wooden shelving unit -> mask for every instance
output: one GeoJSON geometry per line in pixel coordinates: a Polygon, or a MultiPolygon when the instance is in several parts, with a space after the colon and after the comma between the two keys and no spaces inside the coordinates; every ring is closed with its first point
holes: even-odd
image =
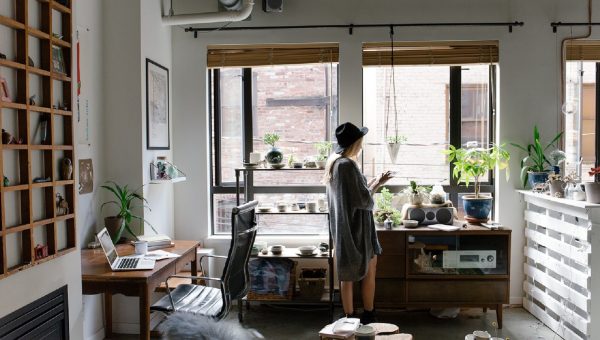
{"type": "Polygon", "coordinates": [[[73,100],[72,77],[72,36],[73,29],[72,0],[58,2],[54,0],[14,0],[12,13],[0,13],[0,28],[2,33],[10,31],[10,42],[0,44],[0,52],[7,54],[7,59],[0,59],[0,75],[6,78],[13,90],[10,94],[12,102],[0,102],[0,127],[14,136],[21,144],[0,144],[0,178],[7,176],[10,183],[7,187],[0,180],[0,200],[1,214],[0,237],[0,279],[15,273],[66,254],[76,249],[75,192],[75,180],[61,178],[61,163],[64,158],[69,158],[74,166],[75,155],[72,106],[73,100]],[[65,73],[55,69],[53,61],[53,50],[61,50],[65,73]],[[59,192],[68,203],[69,211],[64,213],[57,208],[56,199],[59,192]],[[48,256],[36,259],[35,248],[38,244],[48,246],[48,256]],[[47,137],[42,142],[39,123],[42,119],[47,121],[47,137]],[[51,179],[46,182],[34,183],[36,177],[51,179]],[[29,98],[36,94],[35,105],[31,105],[29,98]],[[34,66],[29,63],[29,56],[34,62],[34,66]]]}

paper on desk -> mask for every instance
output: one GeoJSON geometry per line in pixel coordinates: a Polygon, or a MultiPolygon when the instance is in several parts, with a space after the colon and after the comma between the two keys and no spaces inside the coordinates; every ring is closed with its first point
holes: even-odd
{"type": "Polygon", "coordinates": [[[453,231],[460,230],[460,227],[458,226],[450,225],[438,224],[428,225],[429,228],[438,230],[447,231],[453,231]]]}
{"type": "Polygon", "coordinates": [[[146,259],[163,260],[163,259],[176,258],[180,256],[181,255],[161,250],[153,250],[155,251],[150,251],[144,256],[145,258],[146,259]]]}

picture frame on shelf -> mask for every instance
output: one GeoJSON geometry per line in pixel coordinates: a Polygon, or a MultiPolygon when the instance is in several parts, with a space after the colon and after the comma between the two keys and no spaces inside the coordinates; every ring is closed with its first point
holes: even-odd
{"type": "Polygon", "coordinates": [[[52,71],[57,73],[66,74],[66,69],[65,62],[62,49],[60,46],[54,46],[53,44],[52,49],[52,71]]]}
{"type": "Polygon", "coordinates": [[[169,70],[165,67],[147,58],[146,61],[146,107],[147,115],[146,119],[147,133],[147,149],[162,150],[170,150],[170,144],[169,107],[169,70]]]}

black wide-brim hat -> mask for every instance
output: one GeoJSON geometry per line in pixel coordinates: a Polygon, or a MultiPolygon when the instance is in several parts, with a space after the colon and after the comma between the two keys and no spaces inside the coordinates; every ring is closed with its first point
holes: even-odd
{"type": "Polygon", "coordinates": [[[366,127],[359,128],[350,122],[347,122],[342,124],[337,127],[335,133],[337,141],[337,144],[334,150],[336,153],[340,154],[349,147],[355,142],[362,137],[368,133],[369,129],[366,127]]]}

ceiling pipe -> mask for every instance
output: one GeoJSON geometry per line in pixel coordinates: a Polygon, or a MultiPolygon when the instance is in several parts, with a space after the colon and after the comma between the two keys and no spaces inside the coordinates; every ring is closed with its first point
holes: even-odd
{"type": "Polygon", "coordinates": [[[230,22],[242,21],[249,17],[254,6],[254,0],[242,0],[242,5],[240,9],[236,11],[229,11],[215,12],[191,14],[186,14],[163,16],[162,21],[163,25],[168,26],[180,25],[203,24],[207,23],[230,22]]]}

